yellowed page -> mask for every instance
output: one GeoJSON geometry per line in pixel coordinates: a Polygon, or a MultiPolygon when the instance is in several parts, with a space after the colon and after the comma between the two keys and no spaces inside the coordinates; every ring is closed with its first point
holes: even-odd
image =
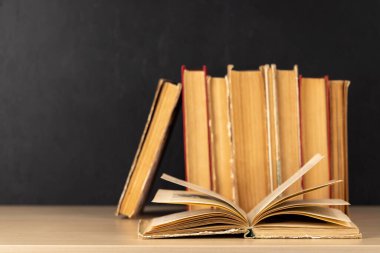
{"type": "Polygon", "coordinates": [[[299,199],[295,200],[291,200],[285,201],[273,206],[269,209],[268,209],[263,213],[259,216],[259,219],[267,217],[269,214],[278,212],[278,211],[295,208],[296,207],[318,206],[342,206],[350,205],[349,203],[343,200],[339,199],[305,199],[307,200],[302,199],[299,199]]]}
{"type": "Polygon", "coordinates": [[[183,230],[187,230],[187,233],[194,232],[189,229],[199,228],[200,232],[205,231],[205,226],[207,226],[209,230],[221,230],[221,228],[216,225],[214,227],[213,224],[223,224],[224,228],[227,226],[234,228],[240,228],[240,230],[246,226],[246,224],[241,222],[241,220],[239,220],[229,212],[223,210],[217,209],[202,209],[198,210],[194,210],[171,214],[160,217],[147,220],[141,220],[139,230],[141,235],[154,235],[156,234],[167,235],[163,237],[172,237],[182,232],[183,234],[183,230]]]}
{"type": "Polygon", "coordinates": [[[266,239],[272,239],[276,238],[281,239],[292,239],[290,238],[298,239],[302,238],[309,239],[315,238],[320,239],[326,238],[327,239],[358,239],[362,237],[360,232],[356,225],[352,223],[347,226],[343,226],[318,220],[313,221],[315,222],[305,221],[292,221],[288,221],[270,222],[262,222],[254,227],[255,238],[266,239]]]}
{"type": "Polygon", "coordinates": [[[156,227],[164,224],[177,223],[178,223],[185,219],[189,219],[193,217],[209,215],[214,211],[211,209],[200,209],[198,210],[194,210],[181,212],[167,215],[151,219],[150,222],[150,226],[152,227],[156,227]]]}
{"type": "Polygon", "coordinates": [[[222,201],[236,210],[236,212],[240,214],[241,217],[245,219],[248,223],[247,215],[246,214],[241,208],[231,201],[219,194],[211,191],[202,187],[176,178],[168,175],[164,174],[160,177],[163,179],[170,182],[187,188],[207,195],[213,197],[222,201]]]}
{"type": "Polygon", "coordinates": [[[235,210],[235,209],[225,202],[219,199],[203,193],[189,191],[173,190],[166,190],[160,189],[156,194],[152,202],[157,203],[171,204],[175,204],[196,205],[206,207],[218,207],[222,209],[226,210],[240,217],[242,215],[235,210]]]}
{"type": "Polygon", "coordinates": [[[274,201],[272,202],[266,207],[265,208],[262,213],[272,208],[273,207],[278,205],[290,199],[293,199],[297,197],[306,193],[318,190],[335,184],[340,183],[343,181],[341,180],[332,180],[328,182],[321,185],[320,185],[306,189],[303,190],[293,194],[278,198],[274,201]]]}
{"type": "Polygon", "coordinates": [[[346,227],[343,227],[339,225],[332,223],[324,222],[326,221],[317,220],[314,222],[298,220],[299,221],[283,220],[285,221],[271,222],[264,222],[266,221],[260,222],[261,223],[255,225],[255,228],[281,228],[285,229],[300,228],[307,228],[326,229],[346,229],[346,227]]]}
{"type": "Polygon", "coordinates": [[[255,221],[254,225],[267,218],[280,215],[297,215],[304,216],[317,219],[328,222],[344,226],[350,227],[352,223],[349,217],[341,211],[337,209],[324,207],[314,206],[308,206],[306,207],[300,207],[292,208],[272,213],[267,216],[263,217],[260,219],[255,221]]]}
{"type": "Polygon", "coordinates": [[[246,226],[246,224],[242,222],[228,212],[223,210],[217,209],[197,209],[199,210],[194,210],[177,213],[151,219],[150,223],[150,227],[158,229],[162,231],[167,230],[179,228],[177,229],[207,225],[220,224],[230,225],[232,224],[239,227],[246,226]]]}
{"type": "Polygon", "coordinates": [[[319,154],[316,154],[302,167],[292,176],[278,187],[278,188],[268,195],[254,208],[248,213],[248,219],[251,221],[262,211],[269,205],[287,189],[295,182],[299,179],[323,159],[323,156],[319,154]]]}
{"type": "Polygon", "coordinates": [[[304,199],[299,199],[297,200],[291,200],[285,201],[274,207],[279,208],[291,208],[301,206],[317,206],[324,205],[322,206],[337,205],[350,205],[349,203],[341,199],[310,199],[302,200],[304,199]]]}

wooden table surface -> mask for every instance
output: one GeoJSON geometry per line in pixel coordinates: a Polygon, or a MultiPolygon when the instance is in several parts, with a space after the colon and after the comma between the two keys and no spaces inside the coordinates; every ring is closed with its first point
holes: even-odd
{"type": "Polygon", "coordinates": [[[301,252],[380,252],[380,206],[357,206],[351,207],[351,217],[361,230],[364,239],[280,239],[265,240],[261,239],[219,238],[175,239],[144,240],[137,237],[137,225],[138,219],[122,219],[114,216],[115,206],[0,206],[0,252],[126,252],[130,253],[137,252],[195,252],[199,253],[206,252],[301,252]]]}

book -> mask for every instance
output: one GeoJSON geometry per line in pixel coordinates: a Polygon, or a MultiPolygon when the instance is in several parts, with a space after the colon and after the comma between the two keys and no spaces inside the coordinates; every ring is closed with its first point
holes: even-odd
{"type": "Polygon", "coordinates": [[[208,104],[207,99],[208,99],[206,83],[206,69],[205,65],[202,70],[189,70],[184,66],[182,66],[182,82],[183,86],[182,93],[184,144],[186,180],[190,182],[201,186],[208,189],[212,189],[211,166],[209,126],[208,104]]]}
{"type": "MultiPolygon", "coordinates": [[[[347,146],[348,148],[347,137],[347,115],[348,93],[348,89],[350,82],[346,80],[330,80],[330,90],[329,94],[330,96],[330,127],[331,138],[330,142],[331,150],[331,159],[330,163],[331,169],[331,177],[335,179],[340,179],[344,180],[344,184],[335,185],[331,187],[331,198],[339,198],[348,201],[348,153],[347,146]]],[[[340,209],[346,213],[348,213],[347,206],[336,206],[335,208],[340,209]]]]}
{"type": "Polygon", "coordinates": [[[209,116],[210,116],[209,123],[210,135],[212,180],[213,190],[228,199],[233,201],[237,201],[237,195],[235,173],[234,162],[232,150],[232,139],[229,100],[229,92],[227,78],[207,77],[208,102],[209,116]]]}
{"type": "MultiPolygon", "coordinates": [[[[303,187],[308,188],[313,185],[324,182],[330,179],[330,169],[329,162],[330,158],[329,149],[329,142],[330,138],[329,131],[329,111],[328,98],[329,86],[327,77],[321,78],[307,78],[301,77],[299,81],[300,97],[300,114],[302,161],[304,162],[311,158],[316,153],[320,153],[327,158],[317,165],[318,169],[314,170],[303,178],[303,187]]],[[[319,191],[309,193],[304,195],[305,198],[330,198],[330,190],[326,188],[319,191]]]]}
{"type": "Polygon", "coordinates": [[[262,200],[252,209],[248,212],[219,194],[202,187],[180,180],[165,174],[161,177],[165,180],[187,188],[192,191],[170,190],[159,190],[152,201],[157,203],[199,205],[207,208],[176,213],[148,220],[140,220],[138,232],[142,238],[168,238],[194,236],[243,234],[245,238],[361,238],[361,233],[355,224],[340,210],[327,207],[331,205],[349,205],[346,201],[338,199],[302,199],[294,200],[294,197],[308,193],[322,190],[341,181],[337,180],[328,181],[293,194],[281,196],[289,187],[306,174],[319,162],[323,159],[322,155],[316,154],[287,180],[262,200]]]}
{"type": "Polygon", "coordinates": [[[236,178],[238,197],[238,202],[243,210],[248,211],[258,204],[273,189],[272,176],[272,169],[269,162],[267,121],[266,106],[266,98],[264,78],[264,74],[262,70],[258,70],[238,71],[233,69],[233,65],[228,65],[228,77],[230,93],[230,107],[232,128],[233,151],[236,170],[236,178]]]}
{"type": "Polygon", "coordinates": [[[276,76],[276,70],[275,65],[268,66],[268,64],[266,65],[260,66],[260,70],[264,73],[265,91],[266,109],[265,107],[266,116],[268,148],[268,165],[271,172],[270,176],[271,178],[271,190],[275,189],[281,182],[282,178],[280,152],[280,137],[278,105],[278,96],[276,76]]]}
{"type": "Polygon", "coordinates": [[[168,129],[172,120],[175,109],[181,93],[181,84],[174,84],[161,78],[158,83],[151,108],[148,117],[145,127],[132,164],[122,193],[119,202],[116,212],[117,215],[123,215],[129,217],[135,216],[140,210],[146,198],[147,193],[159,160],[168,133],[168,129]]]}
{"type": "MultiPolygon", "coordinates": [[[[270,96],[274,102],[273,109],[271,110],[272,118],[272,130],[274,127],[275,133],[272,138],[276,140],[272,146],[272,149],[276,149],[277,157],[276,161],[277,167],[277,180],[280,184],[283,180],[287,180],[290,176],[294,174],[295,170],[301,166],[301,145],[300,138],[299,101],[298,78],[298,66],[296,65],[290,70],[283,70],[277,69],[276,65],[272,64],[268,72],[270,86],[273,91],[270,96]]],[[[300,191],[302,188],[301,181],[297,181],[286,190],[285,194],[289,194],[300,191]]]]}

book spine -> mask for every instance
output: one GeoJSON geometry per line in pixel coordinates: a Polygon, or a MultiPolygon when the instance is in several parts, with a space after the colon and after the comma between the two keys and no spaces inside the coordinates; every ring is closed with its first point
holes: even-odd
{"type": "MultiPolygon", "coordinates": [[[[305,165],[304,164],[304,161],[302,151],[302,115],[301,102],[301,98],[302,80],[302,75],[299,75],[298,82],[298,94],[299,112],[299,126],[300,144],[300,154],[301,166],[305,165]]],[[[302,177],[301,182],[301,186],[304,190],[304,181],[302,177]]]]}
{"type": "Polygon", "coordinates": [[[269,65],[265,65],[260,67],[264,81],[265,101],[265,108],[266,128],[267,140],[268,162],[269,188],[269,192],[272,192],[274,190],[274,186],[273,159],[272,155],[273,149],[276,150],[276,146],[272,147],[272,135],[275,135],[274,134],[271,130],[271,125],[275,122],[271,122],[271,118],[270,118],[272,111],[271,112],[272,103],[271,99],[274,99],[271,97],[270,99],[269,75],[269,65]]]}
{"type": "Polygon", "coordinates": [[[233,119],[232,100],[232,96],[231,77],[231,73],[234,66],[232,64],[228,64],[230,65],[227,65],[227,75],[225,76],[227,84],[228,98],[228,107],[229,129],[229,133],[231,149],[231,164],[232,168],[233,184],[234,202],[239,205],[239,196],[238,185],[237,176],[235,153],[235,144],[233,132],[233,119]]]}
{"type": "MultiPolygon", "coordinates": [[[[208,129],[207,134],[208,132],[208,141],[209,165],[210,181],[210,189],[213,189],[217,187],[214,184],[214,180],[212,180],[213,171],[212,170],[212,162],[213,164],[212,157],[211,137],[211,134],[210,127],[206,128],[208,129]]],[[[204,85],[206,96],[206,102],[207,114],[207,118],[208,126],[210,123],[210,109],[208,105],[209,105],[209,97],[210,95],[207,88],[207,66],[203,64],[202,69],[204,73],[204,81],[205,79],[204,85]]]]}
{"type": "MultiPolygon", "coordinates": [[[[277,68],[275,64],[272,64],[270,68],[270,72],[272,76],[273,101],[274,102],[273,106],[274,108],[273,113],[274,111],[274,117],[273,115],[274,120],[273,125],[274,123],[274,129],[275,149],[275,165],[276,163],[275,172],[275,181],[276,183],[274,188],[276,189],[282,182],[282,168],[280,140],[280,135],[279,114],[279,99],[277,87],[277,68]]],[[[298,82],[297,85],[297,90],[298,88],[298,82]]]]}
{"type": "MultiPolygon", "coordinates": [[[[327,127],[327,136],[328,142],[327,140],[328,146],[327,145],[328,154],[327,152],[328,165],[329,177],[330,181],[332,179],[331,176],[332,175],[331,168],[332,170],[331,161],[331,136],[330,117],[330,87],[329,78],[327,75],[323,78],[325,78],[326,90],[326,109],[327,121],[326,119],[327,124],[326,129],[327,127]]],[[[329,187],[330,195],[330,199],[332,196],[332,187],[329,187]]]]}
{"type": "Polygon", "coordinates": [[[184,96],[185,85],[186,85],[184,81],[184,71],[186,70],[186,66],[182,64],[181,69],[181,80],[183,89],[182,90],[182,105],[183,123],[183,135],[184,149],[184,153],[185,171],[185,178],[187,182],[188,180],[189,174],[188,169],[187,152],[186,133],[186,120],[185,103],[185,94],[184,96]]]}
{"type": "Polygon", "coordinates": [[[301,116],[300,107],[300,90],[299,81],[302,77],[299,73],[298,65],[294,65],[294,69],[296,78],[295,82],[297,94],[296,93],[297,101],[297,107],[298,123],[297,121],[298,127],[298,147],[299,161],[298,161],[301,167],[303,165],[301,159],[302,159],[301,134],[301,121],[300,114],[301,116]]]}
{"type": "MultiPolygon", "coordinates": [[[[345,81],[344,88],[344,125],[343,129],[344,133],[344,175],[345,173],[344,181],[345,179],[344,186],[344,193],[345,197],[344,199],[349,202],[349,180],[348,159],[348,92],[350,84],[350,81],[345,81]]],[[[349,214],[349,206],[345,206],[345,212],[348,216],[349,214]]]]}
{"type": "Polygon", "coordinates": [[[208,98],[207,105],[208,115],[209,119],[208,126],[210,137],[209,145],[211,146],[211,172],[212,190],[218,193],[218,189],[216,188],[217,182],[216,184],[217,178],[216,157],[215,159],[216,154],[215,147],[214,148],[215,134],[214,130],[215,126],[214,127],[215,123],[213,120],[213,112],[212,103],[214,103],[212,95],[212,89],[211,85],[212,81],[212,77],[211,76],[207,76],[207,80],[206,81],[207,87],[206,87],[208,95],[211,96],[208,98]]]}

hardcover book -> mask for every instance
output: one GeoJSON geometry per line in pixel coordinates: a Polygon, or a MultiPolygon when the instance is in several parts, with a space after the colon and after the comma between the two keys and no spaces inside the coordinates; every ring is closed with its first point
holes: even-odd
{"type": "Polygon", "coordinates": [[[228,65],[227,74],[230,91],[230,108],[232,131],[232,141],[233,157],[235,165],[238,199],[237,201],[243,210],[247,211],[251,209],[256,205],[269,193],[273,190],[271,160],[268,156],[272,153],[268,151],[268,115],[266,112],[266,97],[265,82],[263,70],[234,70],[233,65],[228,65]]]}
{"type": "Polygon", "coordinates": [[[183,83],[182,96],[183,123],[185,166],[186,180],[190,182],[211,190],[212,188],[211,163],[211,153],[209,129],[208,99],[207,88],[206,69],[205,65],[202,70],[189,70],[184,66],[182,66],[182,85],[183,83]]]}
{"type": "Polygon", "coordinates": [[[237,202],[237,194],[234,162],[232,150],[232,143],[231,124],[229,102],[229,95],[227,78],[208,77],[207,82],[208,96],[209,94],[208,103],[210,121],[209,119],[210,139],[212,168],[213,190],[232,201],[237,202]]]}
{"type": "MultiPolygon", "coordinates": [[[[327,76],[323,78],[309,78],[301,77],[299,81],[300,97],[301,140],[302,160],[304,162],[311,158],[317,152],[327,157],[317,165],[318,168],[307,175],[303,179],[303,187],[307,188],[318,183],[331,179],[330,168],[330,148],[329,141],[330,137],[329,124],[329,101],[328,93],[329,81],[327,76]]],[[[305,194],[305,198],[330,198],[330,190],[326,188],[322,190],[305,194]]]]}
{"type": "MultiPolygon", "coordinates": [[[[348,93],[350,82],[346,80],[331,80],[330,83],[330,128],[331,138],[330,142],[331,150],[331,174],[332,178],[340,179],[344,180],[344,184],[335,185],[331,189],[331,198],[338,198],[348,200],[348,161],[347,124],[347,115],[348,93]]],[[[348,213],[347,206],[340,206],[335,208],[340,209],[346,213],[348,213]]]]}
{"type": "MultiPolygon", "coordinates": [[[[272,125],[274,125],[275,132],[273,139],[277,140],[271,149],[275,149],[278,153],[278,157],[276,162],[277,166],[277,170],[276,172],[278,176],[277,181],[280,184],[283,180],[287,180],[301,165],[301,153],[299,107],[298,72],[298,68],[296,64],[292,70],[283,70],[277,69],[276,65],[272,64],[269,70],[268,76],[270,87],[273,91],[272,100],[275,101],[274,105],[275,109],[271,110],[274,120],[271,120],[272,125]]],[[[286,192],[289,194],[297,192],[302,189],[301,180],[291,186],[286,192]]]]}
{"type": "Polygon", "coordinates": [[[181,84],[175,84],[165,80],[161,79],[158,84],[154,98],[142,136],[133,162],[117,207],[116,215],[123,215],[129,217],[135,216],[140,210],[146,198],[147,193],[163,149],[173,115],[181,93],[181,84]]]}

